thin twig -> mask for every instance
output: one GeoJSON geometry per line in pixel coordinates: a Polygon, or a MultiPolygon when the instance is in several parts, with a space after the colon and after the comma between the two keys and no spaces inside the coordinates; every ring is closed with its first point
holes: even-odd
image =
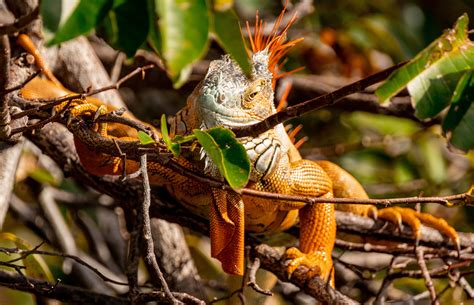
{"type": "Polygon", "coordinates": [[[417,262],[420,268],[422,274],[425,281],[425,285],[430,295],[431,301],[433,305],[439,305],[439,302],[437,298],[435,289],[429,272],[425,261],[424,256],[423,250],[417,248],[416,252],[417,262]]]}
{"type": "Polygon", "coordinates": [[[145,242],[146,253],[145,254],[145,261],[151,266],[152,276],[155,278],[159,279],[161,285],[165,293],[169,299],[173,304],[181,304],[182,302],[178,301],[173,295],[169,288],[157,262],[156,257],[154,251],[154,245],[152,237],[150,219],[149,211],[151,203],[151,193],[148,175],[147,164],[147,155],[143,154],[140,161],[140,168],[143,180],[143,198],[144,196],[141,212],[143,216],[143,235],[142,237],[145,242]]]}
{"type": "Polygon", "coordinates": [[[348,241],[340,239],[336,239],[335,246],[342,249],[351,251],[372,252],[383,253],[395,255],[413,256],[415,252],[415,248],[423,250],[425,255],[433,256],[443,258],[449,258],[474,261],[471,248],[462,249],[459,257],[458,251],[442,247],[432,247],[417,245],[419,246],[411,245],[404,243],[399,243],[392,245],[377,244],[368,242],[362,243],[352,241],[348,241]]]}
{"type": "MultiPolygon", "coordinates": [[[[45,119],[33,124],[25,126],[12,129],[11,134],[12,135],[25,132],[32,130],[41,128],[45,125],[51,122],[58,121],[59,119],[62,115],[68,108],[72,101],[73,100],[69,100],[65,106],[65,107],[55,114],[45,119]]],[[[22,113],[24,112],[19,112],[22,113]]]]}
{"type": "Polygon", "coordinates": [[[142,215],[141,213],[136,213],[135,209],[131,211],[137,214],[135,218],[134,216],[127,218],[132,222],[130,225],[132,229],[129,235],[129,241],[127,258],[126,275],[128,280],[129,290],[129,298],[132,305],[137,303],[140,292],[138,282],[138,267],[140,255],[141,243],[141,226],[143,222],[142,215]]]}
{"type": "Polygon", "coordinates": [[[110,74],[110,78],[112,82],[116,82],[119,79],[123,63],[126,58],[126,57],[125,53],[121,52],[117,52],[116,58],[115,59],[114,64],[111,70],[110,74]]]}
{"type": "Polygon", "coordinates": [[[129,304],[128,300],[124,298],[116,297],[98,293],[85,289],[59,283],[52,283],[27,277],[21,274],[15,274],[1,270],[0,271],[0,285],[13,289],[28,292],[40,296],[44,296],[48,298],[76,304],[98,304],[121,305],[125,305],[129,304]]]}
{"type": "MultiPolygon", "coordinates": [[[[393,280],[390,276],[386,276],[383,281],[376,295],[376,297],[374,301],[374,304],[378,305],[379,304],[384,304],[385,300],[385,293],[391,284],[393,280]]],[[[396,256],[393,256],[389,265],[387,268],[387,275],[391,274],[393,270],[393,266],[395,262],[396,256]]]]}
{"type": "Polygon", "coordinates": [[[272,296],[273,294],[271,291],[264,289],[259,286],[256,281],[256,272],[259,270],[260,266],[260,260],[257,256],[251,264],[249,268],[249,280],[247,283],[247,285],[257,292],[263,294],[263,295],[272,296]]]}
{"type": "Polygon", "coordinates": [[[39,5],[37,5],[30,13],[26,14],[25,15],[18,18],[12,23],[8,24],[0,24],[0,35],[7,35],[12,34],[19,31],[28,25],[38,17],[39,13],[39,5]]]}
{"type": "Polygon", "coordinates": [[[9,88],[4,89],[6,90],[0,91],[0,96],[5,95],[7,94],[21,89],[26,85],[33,79],[41,73],[41,70],[38,70],[33,73],[24,81],[18,85],[9,88]]]}
{"type": "MultiPolygon", "coordinates": [[[[152,291],[154,292],[145,293],[141,293],[139,296],[139,300],[144,303],[151,302],[155,302],[158,300],[162,302],[165,302],[169,300],[167,295],[163,292],[159,291],[152,291]]],[[[173,296],[178,300],[184,303],[185,304],[189,304],[204,305],[207,304],[203,301],[193,296],[186,293],[178,292],[172,292],[173,296]]]]}
{"type": "Polygon", "coordinates": [[[55,106],[67,101],[71,101],[77,99],[83,100],[87,97],[106,91],[115,89],[118,90],[122,84],[131,78],[140,73],[144,74],[145,71],[150,69],[155,66],[151,64],[141,67],[137,68],[131,72],[126,75],[114,84],[85,92],[85,93],[72,94],[56,98],[44,99],[32,99],[31,102],[36,103],[41,103],[41,106],[37,106],[31,109],[26,110],[16,115],[12,118],[16,119],[24,116],[29,115],[39,110],[45,110],[50,109],[55,106]]]}
{"type": "Polygon", "coordinates": [[[16,248],[5,248],[1,247],[0,252],[9,253],[15,253],[20,254],[20,257],[14,260],[9,261],[8,264],[14,261],[23,259],[30,255],[36,254],[40,255],[49,256],[60,257],[69,259],[73,260],[87,268],[92,271],[105,282],[109,282],[117,285],[121,285],[125,286],[128,285],[127,283],[114,280],[108,277],[103,274],[97,269],[92,266],[78,256],[61,253],[52,252],[48,251],[38,250],[38,246],[30,250],[23,250],[16,248]]]}

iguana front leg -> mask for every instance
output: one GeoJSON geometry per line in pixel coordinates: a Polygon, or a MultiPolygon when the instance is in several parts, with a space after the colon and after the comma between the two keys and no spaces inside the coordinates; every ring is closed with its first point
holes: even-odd
{"type": "MultiPolygon", "coordinates": [[[[299,210],[300,226],[300,240],[299,249],[295,248],[288,249],[285,257],[292,260],[288,263],[288,272],[290,276],[300,265],[304,265],[310,268],[310,275],[314,276],[318,275],[334,284],[331,276],[333,267],[331,255],[336,235],[336,224],[333,204],[320,204],[308,205],[299,210]]],[[[302,196],[332,198],[332,183],[325,171],[317,163],[307,160],[298,160],[289,164],[289,169],[286,175],[282,174],[287,170],[283,164],[269,179],[265,179],[265,183],[271,182],[276,183],[281,186],[279,192],[302,196]]]]}

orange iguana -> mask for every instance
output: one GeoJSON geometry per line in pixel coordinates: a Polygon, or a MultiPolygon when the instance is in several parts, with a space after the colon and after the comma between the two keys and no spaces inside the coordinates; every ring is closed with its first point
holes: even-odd
{"type": "MultiPolygon", "coordinates": [[[[336,235],[335,206],[331,204],[318,204],[302,206],[293,202],[276,201],[239,194],[235,192],[216,188],[180,175],[156,163],[149,163],[148,168],[151,182],[165,187],[169,193],[193,212],[209,218],[212,256],[218,259],[227,273],[242,275],[244,268],[244,231],[268,233],[286,230],[300,220],[300,242],[298,248],[291,248],[286,251],[286,257],[289,261],[288,268],[289,275],[301,264],[308,266],[313,274],[331,280],[332,262],[331,255],[336,235]]],[[[205,129],[217,126],[233,127],[257,123],[276,112],[274,104],[274,81],[281,76],[278,72],[278,62],[295,41],[286,42],[286,32],[294,19],[280,30],[282,14],[269,37],[262,37],[262,23],[257,21],[254,36],[250,37],[252,73],[248,78],[228,55],[212,62],[204,79],[188,98],[186,106],[171,120],[171,133],[175,135],[187,135],[194,129],[205,129]]],[[[369,198],[358,181],[342,168],[328,161],[312,161],[303,159],[289,138],[283,126],[279,125],[255,137],[239,138],[247,152],[252,166],[250,178],[247,188],[276,193],[327,198],[339,197],[350,198],[369,198]]],[[[395,207],[377,211],[372,205],[344,205],[342,209],[361,215],[381,218],[397,223],[406,222],[418,235],[420,223],[434,227],[448,235],[455,244],[459,245],[457,234],[445,221],[413,210],[395,207]]],[[[93,174],[121,174],[124,166],[121,159],[93,151],[77,140],[76,145],[83,166],[93,174]]],[[[20,91],[24,98],[43,98],[63,96],[72,93],[57,82],[51,73],[44,73],[50,80],[35,78],[20,91]]],[[[186,159],[180,157],[176,160],[186,167],[220,179],[220,174],[213,162],[202,152],[196,152],[194,158],[186,159]]],[[[116,128],[102,123],[95,129],[106,137],[136,141],[135,131],[129,127],[116,128]]],[[[106,111],[99,100],[88,98],[85,102],[78,100],[70,111],[72,115],[94,115],[98,108],[101,113],[106,111]]],[[[19,43],[32,52],[33,48],[26,36],[20,35],[19,43]]],[[[137,169],[137,163],[127,160],[126,170],[131,173],[137,169]]]]}

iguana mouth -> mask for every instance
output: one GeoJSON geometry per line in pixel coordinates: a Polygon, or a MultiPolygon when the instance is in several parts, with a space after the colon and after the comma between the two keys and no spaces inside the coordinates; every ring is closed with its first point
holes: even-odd
{"type": "MultiPolygon", "coordinates": [[[[232,107],[229,105],[225,105],[217,102],[217,97],[212,94],[206,94],[201,96],[198,103],[202,118],[205,123],[209,127],[220,125],[231,127],[244,126],[253,124],[257,123],[263,119],[251,113],[244,111],[238,107],[232,107]]],[[[239,102],[235,102],[236,104],[239,102]]]]}
{"type": "Polygon", "coordinates": [[[207,127],[211,127],[221,125],[228,127],[240,127],[254,124],[259,122],[261,119],[255,116],[250,116],[246,113],[242,113],[238,115],[231,116],[221,112],[216,111],[216,109],[211,109],[207,107],[201,105],[201,109],[204,121],[207,127]]]}

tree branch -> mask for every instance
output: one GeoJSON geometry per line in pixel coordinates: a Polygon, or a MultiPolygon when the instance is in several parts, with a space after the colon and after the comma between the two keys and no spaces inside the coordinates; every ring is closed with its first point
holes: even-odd
{"type": "Polygon", "coordinates": [[[121,298],[98,293],[85,289],[59,283],[52,283],[27,277],[22,275],[0,270],[0,285],[14,289],[31,293],[35,295],[42,296],[66,302],[71,302],[81,304],[99,304],[122,305],[128,305],[129,301],[125,298],[121,298]]]}
{"type": "MultiPolygon", "coordinates": [[[[307,273],[309,270],[304,267],[300,267],[291,275],[291,282],[299,287],[306,293],[314,297],[323,304],[358,304],[357,302],[347,297],[341,293],[335,290],[326,282],[322,279],[318,277],[308,279],[307,273]]],[[[272,247],[263,244],[255,247],[254,255],[260,260],[263,268],[274,273],[281,281],[288,281],[285,262],[282,258],[284,255],[272,247]]]]}
{"type": "Polygon", "coordinates": [[[362,91],[366,88],[381,81],[386,79],[392,72],[403,66],[406,62],[400,63],[368,77],[350,84],[327,94],[311,99],[304,102],[287,108],[270,116],[261,122],[254,124],[245,126],[232,128],[237,137],[256,136],[266,131],[287,120],[298,117],[308,112],[335,104],[337,102],[344,97],[354,93],[362,91]]]}

